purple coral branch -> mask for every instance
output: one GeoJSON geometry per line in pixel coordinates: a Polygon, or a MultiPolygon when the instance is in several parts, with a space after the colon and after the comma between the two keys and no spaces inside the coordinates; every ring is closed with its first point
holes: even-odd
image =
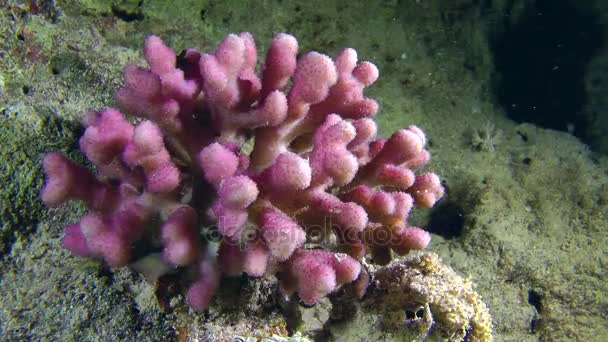
{"type": "MultiPolygon", "coordinates": [[[[444,193],[438,177],[431,173],[415,174],[415,170],[430,161],[424,133],[414,125],[400,130],[387,139],[379,138],[373,116],[378,112],[378,103],[362,94],[378,77],[378,70],[371,62],[358,62],[355,50],[347,48],[333,58],[311,51],[297,58],[298,42],[288,34],[276,34],[266,56],[259,78],[255,71],[257,60],[256,46],[251,33],[229,34],[213,53],[200,53],[190,48],[177,55],[157,36],[146,37],[144,52],[149,68],[128,65],[124,71],[124,86],[115,94],[118,106],[142,120],[135,126],[114,108],[85,114],[86,131],[80,141],[80,149],[96,168],[96,174],[57,153],[48,153],[43,164],[47,179],[40,198],[51,207],[69,200],[82,200],[91,211],[77,223],[66,227],[63,245],[77,255],[100,258],[113,266],[124,266],[142,255],[133,255],[133,243],[141,241],[160,251],[165,264],[191,268],[195,275],[186,299],[194,310],[206,309],[222,276],[236,276],[243,272],[256,277],[276,273],[285,295],[297,292],[304,303],[312,304],[345,284],[355,281],[363,271],[357,259],[379,255],[402,254],[427,247],[431,234],[406,222],[413,206],[431,207],[444,193]],[[216,256],[206,249],[198,213],[206,213],[215,223],[221,238],[216,256]],[[195,178],[204,178],[215,191],[211,207],[197,207],[187,194],[199,190],[195,178]],[[326,239],[333,235],[343,252],[305,247],[306,239],[316,235],[326,239]],[[255,144],[250,154],[240,148],[250,138],[255,144]]],[[[315,241],[320,248],[328,245],[315,241]]]]}

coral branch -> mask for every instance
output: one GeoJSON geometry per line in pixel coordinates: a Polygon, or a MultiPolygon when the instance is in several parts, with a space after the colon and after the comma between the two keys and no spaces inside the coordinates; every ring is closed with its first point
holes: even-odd
{"type": "MultiPolygon", "coordinates": [[[[154,254],[162,266],[156,277],[172,268],[187,269],[192,280],[186,300],[195,311],[207,309],[222,276],[238,276],[244,272],[255,277],[278,275],[284,295],[298,294],[303,302],[310,305],[359,277],[361,260],[371,255],[371,262],[388,263],[392,251],[401,254],[428,246],[430,233],[406,223],[413,206],[432,207],[445,193],[438,176],[429,172],[416,175],[416,170],[430,161],[424,133],[414,125],[399,130],[387,139],[377,137],[377,126],[372,118],[379,109],[378,102],[364,96],[364,90],[378,79],[378,70],[372,62],[358,62],[356,50],[345,49],[333,58],[317,52],[308,52],[299,57],[297,39],[284,33],[275,36],[267,53],[260,76],[256,75],[257,49],[251,33],[229,34],[211,54],[188,49],[178,55],[157,36],[147,36],[143,49],[148,68],[129,65],[124,68],[124,85],[116,92],[116,102],[124,111],[143,119],[134,124],[118,110],[111,108],[84,114],[85,133],[80,140],[80,149],[96,169],[94,173],[57,153],[49,153],[42,161],[47,178],[40,197],[48,206],[56,206],[68,200],[82,200],[91,211],[78,222],[65,228],[64,246],[77,255],[101,259],[113,266],[123,266],[154,254]],[[218,236],[212,241],[201,236],[199,215],[204,214],[215,223],[218,236]],[[349,254],[326,250],[334,247],[349,254]],[[253,142],[253,151],[243,148],[253,142]],[[217,239],[220,247],[212,248],[217,239]]],[[[356,286],[361,297],[370,275],[366,272],[356,286]]]]}

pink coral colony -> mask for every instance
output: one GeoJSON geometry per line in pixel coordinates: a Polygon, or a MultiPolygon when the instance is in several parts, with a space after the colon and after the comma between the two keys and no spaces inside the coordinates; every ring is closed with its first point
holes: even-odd
{"type": "Polygon", "coordinates": [[[416,125],[400,129],[387,139],[376,137],[377,127],[372,118],[378,110],[377,102],[363,96],[363,89],[376,81],[379,72],[373,63],[357,61],[355,49],[345,49],[333,58],[311,51],[297,58],[298,42],[289,34],[275,35],[258,78],[256,47],[251,33],[229,34],[213,53],[201,53],[189,48],[178,56],[156,36],[146,38],[144,50],[149,69],[130,65],[124,69],[124,86],[115,94],[119,107],[138,118],[134,123],[117,110],[110,108],[84,115],[86,129],[80,141],[80,149],[97,170],[95,174],[58,153],[47,153],[43,163],[47,180],[40,197],[50,207],[74,199],[84,201],[90,212],[65,230],[64,246],[75,254],[102,259],[113,267],[124,266],[143,256],[135,254],[135,243],[160,252],[162,262],[171,268],[188,267],[195,276],[189,280],[188,303],[195,311],[207,308],[221,277],[246,274],[256,277],[277,274],[283,295],[297,292],[303,303],[313,304],[342,285],[355,281],[363,271],[359,261],[369,255],[374,260],[390,259],[390,249],[401,255],[427,246],[431,235],[421,228],[408,226],[407,218],[412,206],[431,207],[444,193],[438,177],[432,173],[414,174],[413,170],[425,165],[430,159],[424,134],[416,125]],[[215,224],[219,249],[200,233],[208,218],[215,224]],[[208,205],[198,199],[211,193],[214,201],[208,205]]]}

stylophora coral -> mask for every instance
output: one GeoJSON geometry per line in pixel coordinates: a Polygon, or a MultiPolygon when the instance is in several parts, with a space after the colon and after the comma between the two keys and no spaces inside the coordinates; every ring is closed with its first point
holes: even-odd
{"type": "Polygon", "coordinates": [[[142,256],[132,248],[136,243],[146,245],[148,251],[162,251],[162,262],[173,267],[189,267],[197,273],[188,292],[188,302],[196,311],[207,308],[221,276],[278,274],[283,294],[298,292],[303,303],[312,304],[338,287],[356,280],[361,272],[360,260],[370,254],[377,260],[387,261],[391,249],[399,254],[426,247],[431,237],[425,230],[407,225],[407,217],[413,206],[430,207],[444,194],[438,178],[434,173],[413,174],[430,160],[424,133],[416,126],[400,129],[387,139],[376,137],[377,126],[371,118],[379,110],[376,101],[363,96],[363,89],[376,81],[379,70],[370,62],[357,62],[356,51],[347,48],[333,58],[311,51],[297,58],[298,41],[288,34],[275,35],[261,70],[261,77],[256,76],[257,50],[251,33],[229,34],[213,53],[201,53],[189,48],[177,56],[158,36],[147,37],[144,49],[149,68],[128,65],[124,72],[124,86],[115,94],[119,107],[139,119],[133,123],[115,108],[85,114],[86,131],[80,141],[80,149],[96,168],[95,174],[58,153],[48,153],[43,162],[47,179],[40,198],[51,207],[73,199],[84,201],[90,211],[78,223],[66,226],[64,245],[75,254],[102,259],[112,266],[123,266],[142,256]],[[211,217],[221,238],[217,253],[211,252],[201,234],[201,219],[211,217]],[[192,191],[202,191],[201,178],[215,191],[213,203],[208,207],[192,200],[192,191]],[[311,235],[326,241],[335,238],[340,250],[309,249],[303,245],[311,235]],[[246,141],[254,141],[253,150],[247,154],[242,147],[246,141]]]}

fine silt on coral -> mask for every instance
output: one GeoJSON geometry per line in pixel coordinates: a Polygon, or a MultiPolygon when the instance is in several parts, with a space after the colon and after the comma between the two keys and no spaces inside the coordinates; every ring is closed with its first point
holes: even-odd
{"type": "Polygon", "coordinates": [[[146,38],[144,51],[149,67],[126,66],[123,87],[115,94],[119,108],[134,117],[132,121],[117,109],[110,108],[84,114],[85,133],[80,140],[80,150],[95,167],[95,173],[57,153],[48,153],[43,164],[47,179],[40,198],[49,206],[57,206],[68,200],[82,200],[90,212],[65,229],[64,246],[77,255],[98,258],[117,268],[158,252],[166,268],[188,268],[188,303],[194,310],[206,309],[222,276],[277,274],[283,295],[297,293],[304,303],[313,304],[342,285],[353,282],[363,273],[359,260],[370,256],[375,262],[388,262],[391,250],[401,255],[427,246],[431,236],[421,228],[409,226],[406,220],[413,206],[430,207],[444,194],[438,178],[434,173],[413,173],[430,160],[424,133],[416,125],[400,129],[387,139],[376,136],[377,127],[372,118],[378,111],[378,103],[363,96],[363,89],[376,81],[379,70],[370,62],[358,62],[356,51],[347,48],[332,58],[317,52],[308,52],[297,58],[297,39],[285,33],[274,36],[258,77],[256,45],[250,33],[227,36],[213,53],[201,53],[190,48],[177,55],[156,36],[146,38]],[[205,220],[212,220],[219,244],[217,251],[201,232],[205,220]],[[200,198],[212,197],[209,206],[200,198]],[[245,147],[252,142],[251,152],[245,147]]]}

